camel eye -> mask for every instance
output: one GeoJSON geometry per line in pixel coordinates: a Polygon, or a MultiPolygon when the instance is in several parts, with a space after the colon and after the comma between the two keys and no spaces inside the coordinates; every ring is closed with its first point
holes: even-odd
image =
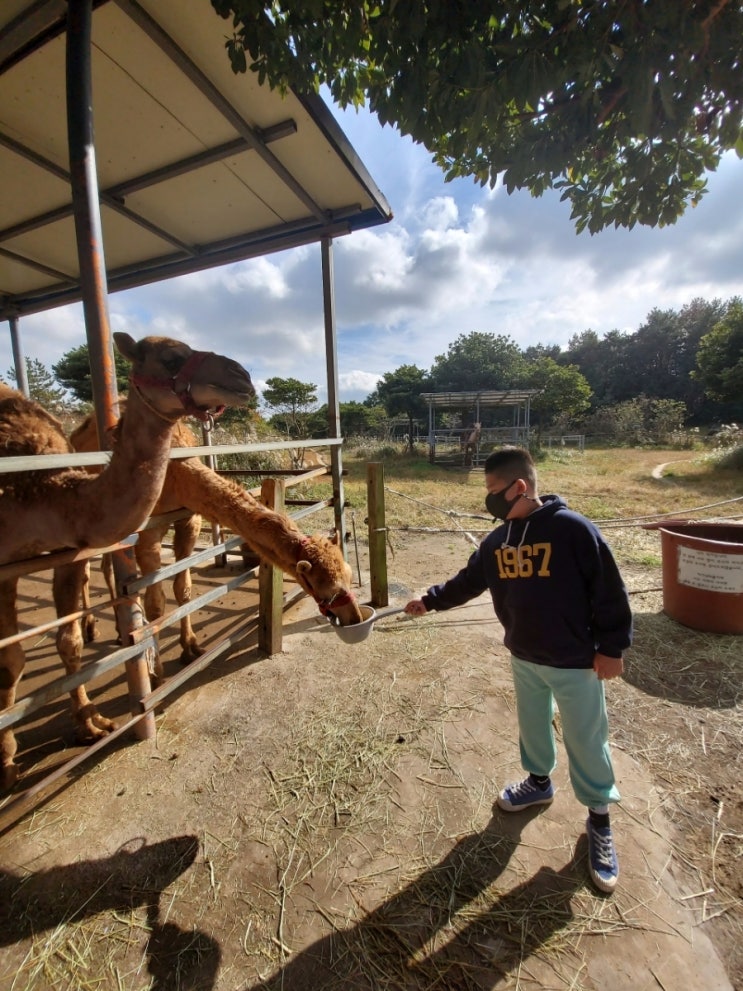
{"type": "Polygon", "coordinates": [[[174,374],[178,372],[185,362],[183,356],[175,352],[162,358],[162,362],[166,369],[168,371],[174,374]]]}

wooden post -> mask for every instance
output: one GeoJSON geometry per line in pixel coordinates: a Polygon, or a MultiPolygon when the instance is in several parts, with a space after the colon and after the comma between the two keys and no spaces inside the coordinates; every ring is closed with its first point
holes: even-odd
{"type": "Polygon", "coordinates": [[[371,603],[375,608],[389,605],[389,595],[386,554],[387,533],[385,515],[384,486],[384,468],[382,463],[368,463],[367,468],[367,497],[371,603]]]}
{"type": "MultiPolygon", "coordinates": [[[[258,646],[270,656],[282,651],[283,583],[283,575],[282,570],[262,560],[259,569],[259,613],[258,646]]],[[[264,505],[278,513],[283,513],[285,508],[285,483],[283,479],[267,478],[261,484],[261,500],[264,505]]]]}
{"type": "MultiPolygon", "coordinates": [[[[340,422],[336,324],[335,309],[333,249],[333,239],[326,236],[321,239],[321,252],[326,358],[326,377],[328,393],[328,437],[333,438],[341,438],[340,422]]],[[[345,502],[341,445],[332,445],[330,450],[335,528],[342,553],[346,558],[348,537],[345,518],[345,502]]]]}
{"type": "MultiPolygon", "coordinates": [[[[133,546],[110,552],[118,602],[114,609],[117,629],[121,635],[122,647],[135,642],[132,633],[142,628],[145,623],[144,613],[139,595],[124,595],[123,588],[137,580],[138,575],[133,546]]],[[[151,675],[155,669],[155,648],[151,645],[143,648],[141,653],[125,661],[130,713],[135,717],[143,712],[142,700],[151,690],[151,675]]],[[[156,734],[154,710],[148,716],[133,725],[134,735],[139,739],[153,739],[156,734]]]]}

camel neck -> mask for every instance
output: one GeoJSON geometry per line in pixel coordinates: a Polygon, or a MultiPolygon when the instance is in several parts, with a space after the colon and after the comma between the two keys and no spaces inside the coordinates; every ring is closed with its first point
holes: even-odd
{"type": "Polygon", "coordinates": [[[178,414],[171,417],[157,409],[152,403],[150,403],[134,382],[132,382],[130,396],[135,395],[140,403],[155,416],[162,420],[172,428],[177,423],[180,418],[178,414]]]}

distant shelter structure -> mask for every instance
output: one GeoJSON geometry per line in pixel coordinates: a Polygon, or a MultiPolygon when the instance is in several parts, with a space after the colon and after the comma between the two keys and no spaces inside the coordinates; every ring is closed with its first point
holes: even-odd
{"type": "Polygon", "coordinates": [[[428,437],[429,459],[431,463],[471,468],[480,466],[493,448],[505,444],[528,445],[530,437],[530,418],[532,398],[540,393],[540,389],[510,389],[499,391],[491,390],[456,392],[422,393],[421,397],[428,404],[428,437]],[[474,447],[466,442],[473,436],[473,428],[479,425],[474,447]]]}

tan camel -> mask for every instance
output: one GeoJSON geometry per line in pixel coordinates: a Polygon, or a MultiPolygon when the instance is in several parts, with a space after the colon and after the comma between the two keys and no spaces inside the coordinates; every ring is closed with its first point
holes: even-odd
{"type": "MultiPolygon", "coordinates": [[[[213,353],[195,352],[187,345],[169,338],[149,337],[136,343],[128,334],[117,333],[113,335],[119,351],[132,362],[130,398],[126,416],[119,421],[116,444],[108,466],[97,475],[73,468],[29,471],[0,475],[0,565],[64,548],[105,547],[136,531],[150,514],[159,495],[168,464],[172,430],[180,418],[187,415],[209,416],[209,409],[246,404],[255,394],[248,373],[233,360],[213,353]]],[[[0,455],[6,457],[71,452],[70,446],[58,421],[40,406],[9,387],[0,384],[0,455]]],[[[57,615],[65,615],[77,608],[86,565],[73,564],[55,569],[53,587],[57,615]]],[[[0,649],[0,711],[13,705],[25,660],[22,648],[17,642],[0,649]]],[[[81,736],[93,740],[113,730],[113,724],[99,715],[82,686],[71,692],[73,714],[81,736]]],[[[0,639],[17,634],[17,578],[0,579],[0,639]]],[[[81,638],[78,622],[59,628],[56,645],[69,674],[80,668],[81,638]]],[[[18,771],[14,761],[17,746],[12,729],[0,730],[0,783],[6,788],[14,785],[18,771]]]]}
{"type": "Polygon", "coordinates": [[[290,454],[291,468],[296,469],[319,467],[327,467],[326,463],[321,454],[312,448],[305,448],[302,447],[290,449],[290,454]]]}
{"type": "MultiPolygon", "coordinates": [[[[181,508],[192,510],[193,516],[174,523],[174,551],[177,561],[191,555],[199,533],[202,516],[232,530],[263,560],[273,564],[295,579],[316,601],[322,612],[331,612],[343,626],[361,622],[362,616],[351,588],[351,570],[337,544],[324,535],[305,536],[290,518],[265,507],[238,484],[224,479],[196,458],[170,460],[161,495],[153,511],[155,515],[169,513],[181,508]]],[[[161,544],[169,524],[141,532],[135,551],[140,572],[147,576],[160,568],[161,544]]],[[[97,451],[97,437],[93,417],[89,417],[71,433],[70,442],[76,451],[97,451]]],[[[159,582],[146,588],[144,599],[145,613],[149,622],[159,621],[165,611],[165,597],[159,582]]],[[[202,653],[190,623],[190,616],[185,616],[180,624],[181,661],[186,664],[202,653]]],[[[174,580],[174,592],[179,605],[190,600],[191,592],[190,574],[187,569],[174,580]]],[[[181,422],[173,435],[173,447],[197,446],[196,438],[187,426],[181,422]]],[[[155,675],[162,677],[158,659],[155,675]]]]}
{"type": "MultiPolygon", "coordinates": [[[[171,523],[152,524],[140,533],[134,551],[138,569],[142,575],[151,574],[160,568],[162,542],[171,523]]],[[[192,554],[201,530],[201,515],[193,513],[173,522],[173,548],[175,557],[178,562],[192,554]]],[[[88,416],[69,435],[70,444],[75,452],[92,452],[100,450],[94,417],[88,416]]],[[[165,598],[160,581],[144,589],[144,611],[149,622],[159,620],[165,612],[165,598]]],[[[190,615],[185,615],[180,622],[181,661],[186,664],[204,652],[199,648],[192,627],[190,615]]],[[[179,606],[190,601],[192,587],[190,570],[186,569],[175,576],[172,589],[179,606]]],[[[171,447],[193,447],[198,445],[197,438],[185,422],[181,421],[174,428],[171,447]]],[[[104,577],[113,599],[115,593],[110,556],[104,555],[102,564],[104,577]]],[[[82,619],[85,641],[95,640],[95,618],[91,613],[82,619]]],[[[152,515],[157,516],[182,508],[181,504],[163,507],[162,497],[153,508],[152,515]]],[[[89,579],[86,573],[82,593],[83,608],[90,607],[89,579]]],[[[162,672],[158,654],[156,654],[154,676],[160,680],[162,672]]],[[[127,403],[123,399],[119,404],[123,414],[127,403]]]]}

